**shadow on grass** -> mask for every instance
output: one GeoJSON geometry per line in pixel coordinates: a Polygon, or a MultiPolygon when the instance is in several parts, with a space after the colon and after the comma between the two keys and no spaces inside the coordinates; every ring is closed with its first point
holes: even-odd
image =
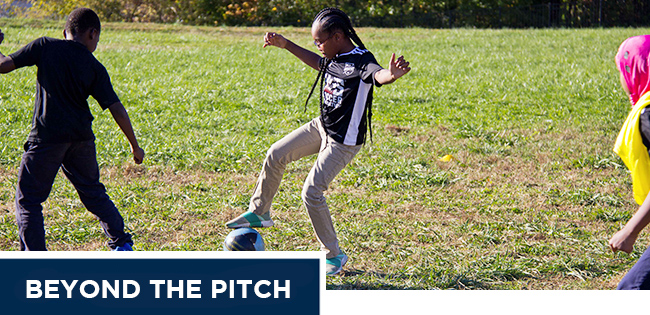
{"type": "Polygon", "coordinates": [[[344,270],[338,276],[343,283],[329,284],[326,287],[327,290],[433,290],[440,289],[463,290],[473,290],[490,289],[489,285],[469,278],[464,275],[442,275],[436,276],[432,275],[420,276],[422,275],[401,273],[389,274],[377,272],[368,272],[363,270],[355,269],[353,270],[344,270]]]}

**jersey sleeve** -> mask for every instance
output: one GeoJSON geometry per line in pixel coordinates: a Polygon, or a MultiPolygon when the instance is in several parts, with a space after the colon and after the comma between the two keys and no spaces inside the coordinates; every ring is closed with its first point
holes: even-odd
{"type": "Polygon", "coordinates": [[[109,107],[113,104],[120,101],[118,97],[114,90],[108,73],[104,66],[100,64],[98,64],[95,81],[93,83],[91,91],[91,95],[99,104],[103,110],[107,109],[109,107]]]}
{"type": "Polygon", "coordinates": [[[9,55],[12,59],[16,68],[16,69],[24,67],[33,66],[38,64],[41,58],[44,47],[47,42],[47,40],[44,36],[31,42],[23,47],[17,51],[9,55]]]}
{"type": "Polygon", "coordinates": [[[360,72],[362,80],[367,83],[372,83],[379,88],[381,85],[375,81],[374,77],[377,72],[383,69],[378,63],[372,53],[367,53],[362,56],[360,66],[360,72]]]}

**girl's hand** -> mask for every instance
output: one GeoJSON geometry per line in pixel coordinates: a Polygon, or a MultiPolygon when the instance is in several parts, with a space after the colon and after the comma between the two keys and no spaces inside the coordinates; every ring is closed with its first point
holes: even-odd
{"type": "Polygon", "coordinates": [[[390,63],[388,69],[392,75],[393,81],[396,80],[404,75],[410,71],[412,69],[409,67],[410,63],[409,62],[405,60],[403,56],[400,56],[396,61],[395,57],[395,53],[393,53],[391,57],[390,63]]]}
{"type": "Polygon", "coordinates": [[[609,245],[611,249],[615,252],[619,250],[629,253],[633,251],[633,246],[636,240],[638,235],[629,232],[624,228],[616,233],[609,241],[609,245]]]}
{"type": "Polygon", "coordinates": [[[287,41],[282,35],[272,32],[267,32],[264,37],[264,41],[263,48],[267,47],[268,46],[275,46],[281,48],[286,48],[287,41]]]}

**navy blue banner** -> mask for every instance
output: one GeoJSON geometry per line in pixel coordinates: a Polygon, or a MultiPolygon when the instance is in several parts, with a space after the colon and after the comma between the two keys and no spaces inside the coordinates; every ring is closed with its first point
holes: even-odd
{"type": "MultiPolygon", "coordinates": [[[[154,311],[158,314],[177,314],[181,311],[258,312],[274,314],[318,314],[320,310],[320,294],[324,286],[320,260],[316,258],[153,258],[2,258],[0,253],[0,270],[4,271],[0,285],[0,300],[4,312],[19,312],[29,314],[53,313],[80,314],[87,312],[94,314],[121,314],[125,311],[154,311]]],[[[186,252],[170,253],[166,255],[188,256],[186,252]]]]}

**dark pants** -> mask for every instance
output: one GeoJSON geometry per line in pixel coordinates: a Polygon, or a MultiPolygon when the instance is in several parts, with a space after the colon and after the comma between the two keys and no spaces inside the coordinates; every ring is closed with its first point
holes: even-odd
{"type": "Polygon", "coordinates": [[[637,262],[628,272],[618,285],[617,290],[650,290],[650,248],[648,248],[643,254],[637,262]]]}
{"type": "Polygon", "coordinates": [[[110,239],[108,245],[113,249],[126,243],[132,244],[131,235],[124,232],[124,222],[119,212],[107,194],[104,186],[99,182],[99,172],[94,141],[87,141],[68,143],[45,144],[26,142],[25,149],[19,171],[16,195],[16,217],[19,233],[21,250],[46,250],[44,222],[41,203],[47,199],[58,171],[61,167],[66,176],[74,186],[84,206],[98,218],[105,233],[110,239]]]}

